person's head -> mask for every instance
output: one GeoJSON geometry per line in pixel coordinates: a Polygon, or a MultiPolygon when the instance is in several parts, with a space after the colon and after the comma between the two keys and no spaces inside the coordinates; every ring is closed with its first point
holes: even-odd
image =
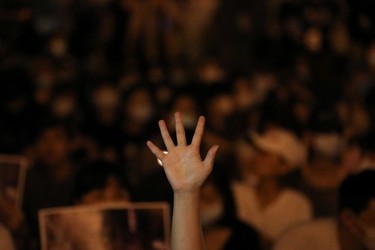
{"type": "Polygon", "coordinates": [[[340,228],[348,233],[349,237],[347,237],[351,242],[351,244],[362,247],[357,249],[375,249],[375,184],[375,170],[366,170],[352,175],[350,175],[344,180],[339,189],[339,194],[338,207],[340,228]]]}
{"type": "Polygon", "coordinates": [[[176,91],[171,100],[168,104],[167,109],[166,119],[168,127],[170,131],[174,131],[174,116],[175,112],[180,112],[185,129],[186,128],[190,129],[194,129],[198,120],[199,116],[201,113],[198,102],[193,93],[189,90],[183,90],[185,91],[178,92],[176,91]]]}
{"type": "Polygon", "coordinates": [[[126,90],[123,96],[122,111],[125,118],[124,119],[130,122],[140,124],[147,124],[154,119],[157,114],[156,101],[151,89],[149,86],[142,84],[138,84],[133,86],[126,90]]]}
{"type": "Polygon", "coordinates": [[[281,176],[287,173],[293,169],[304,164],[306,159],[306,150],[304,144],[291,132],[287,130],[278,128],[268,130],[262,134],[252,133],[250,135],[252,141],[255,149],[255,153],[251,171],[254,174],[260,177],[275,176],[281,176]]]}
{"type": "Polygon", "coordinates": [[[309,158],[310,161],[317,157],[321,158],[330,159],[334,161],[340,161],[343,150],[344,150],[345,142],[342,135],[343,131],[343,128],[338,114],[333,107],[327,106],[322,106],[315,109],[311,117],[309,124],[309,139],[310,151],[309,158]]]}
{"type": "Polygon", "coordinates": [[[93,88],[91,95],[91,104],[93,105],[94,113],[99,122],[106,124],[112,124],[116,119],[117,112],[119,106],[120,98],[117,87],[108,80],[104,79],[93,88]]]}
{"type": "Polygon", "coordinates": [[[53,117],[56,119],[64,120],[64,119],[68,120],[69,118],[73,118],[74,115],[77,114],[79,104],[77,96],[76,91],[73,84],[69,83],[61,83],[53,89],[54,91],[50,109],[51,115],[53,117]]]}
{"type": "Polygon", "coordinates": [[[42,126],[36,138],[36,160],[43,164],[45,166],[57,166],[65,163],[69,159],[70,147],[70,140],[71,134],[67,126],[59,122],[53,121],[46,121],[42,126]]]}
{"type": "Polygon", "coordinates": [[[207,89],[207,95],[208,97],[205,102],[204,108],[207,115],[206,122],[208,128],[213,131],[217,133],[226,134],[226,136],[228,132],[228,128],[231,124],[230,120],[233,115],[235,111],[235,106],[233,97],[232,92],[231,85],[226,82],[224,83],[218,83],[212,86],[207,89]]]}
{"type": "Polygon", "coordinates": [[[95,160],[85,164],[80,170],[76,177],[75,186],[73,196],[74,202],[80,204],[93,204],[109,202],[124,201],[129,201],[130,199],[128,189],[125,185],[119,166],[115,163],[103,160],[95,160]]]}

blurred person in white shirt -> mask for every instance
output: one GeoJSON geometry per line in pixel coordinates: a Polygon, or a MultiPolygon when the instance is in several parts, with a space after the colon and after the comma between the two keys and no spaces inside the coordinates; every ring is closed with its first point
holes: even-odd
{"type": "Polygon", "coordinates": [[[251,137],[255,150],[255,154],[250,169],[256,180],[253,186],[243,182],[234,182],[232,187],[237,208],[237,213],[240,219],[255,227],[264,237],[266,245],[272,244],[273,241],[289,228],[299,223],[307,221],[312,218],[312,208],[309,200],[301,193],[292,189],[284,187],[281,181],[281,178],[299,165],[304,164],[306,157],[306,151],[303,144],[292,132],[278,128],[273,128],[261,134],[251,133],[251,137]]]}

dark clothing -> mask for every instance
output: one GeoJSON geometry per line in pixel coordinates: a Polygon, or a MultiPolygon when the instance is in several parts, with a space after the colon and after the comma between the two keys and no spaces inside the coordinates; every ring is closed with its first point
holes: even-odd
{"type": "Polygon", "coordinates": [[[241,250],[245,250],[252,249],[256,250],[261,249],[260,238],[258,234],[253,228],[242,222],[238,220],[237,220],[233,222],[232,227],[232,233],[230,237],[226,243],[224,248],[222,249],[225,250],[234,250],[232,249],[241,250]]]}

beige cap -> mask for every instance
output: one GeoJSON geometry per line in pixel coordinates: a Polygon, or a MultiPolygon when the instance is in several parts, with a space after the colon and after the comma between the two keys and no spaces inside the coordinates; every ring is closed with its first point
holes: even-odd
{"type": "Polygon", "coordinates": [[[255,146],[256,147],[265,152],[277,155],[281,157],[293,167],[299,166],[305,163],[307,159],[307,151],[305,146],[300,139],[298,139],[296,135],[291,132],[287,130],[281,129],[271,129],[262,134],[251,132],[249,134],[255,146]]]}

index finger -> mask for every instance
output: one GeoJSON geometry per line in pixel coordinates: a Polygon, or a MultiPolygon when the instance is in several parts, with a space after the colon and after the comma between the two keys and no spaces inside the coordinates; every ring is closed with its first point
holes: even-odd
{"type": "Polygon", "coordinates": [[[200,116],[198,120],[198,121],[191,144],[194,145],[199,146],[201,142],[203,135],[205,120],[204,116],[200,116]]]}

